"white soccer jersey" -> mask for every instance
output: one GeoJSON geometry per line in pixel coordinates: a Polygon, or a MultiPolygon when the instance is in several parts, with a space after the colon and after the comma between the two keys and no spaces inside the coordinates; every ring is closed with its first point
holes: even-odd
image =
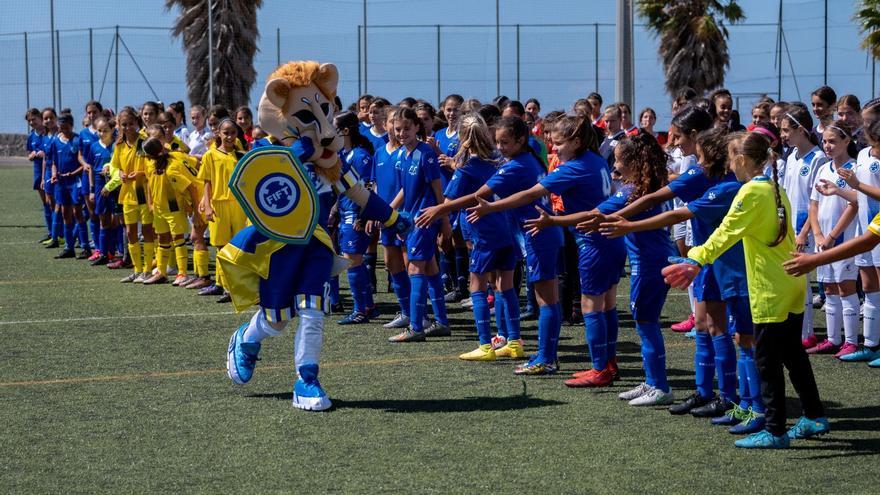
{"type": "MultiPolygon", "coordinates": [[[[862,183],[872,186],[876,188],[880,188],[880,161],[870,154],[871,148],[869,147],[860,151],[856,162],[855,171],[857,179],[862,183]]],[[[862,233],[868,232],[868,227],[873,219],[880,211],[880,201],[860,192],[857,194],[859,211],[858,216],[859,232],[862,233]]]]}
{"type": "MultiPolygon", "coordinates": [[[[849,202],[839,195],[825,196],[818,192],[814,186],[810,199],[818,202],[818,222],[822,234],[827,237],[836,226],[849,202]]],[[[831,161],[822,165],[817,173],[814,185],[823,180],[836,184],[838,188],[852,190],[838,174],[837,169],[831,161]]],[[[852,221],[844,230],[841,236],[836,239],[834,245],[839,244],[854,237],[857,221],[852,221]]],[[[856,164],[852,161],[848,161],[842,168],[853,168],[856,164]]]]}
{"type": "Polygon", "coordinates": [[[811,150],[801,156],[797,147],[790,153],[785,166],[785,173],[783,183],[783,187],[790,201],[792,226],[796,235],[800,233],[802,228],[808,221],[810,199],[814,190],[813,188],[817,172],[828,159],[818,146],[814,146],[811,150]]]}

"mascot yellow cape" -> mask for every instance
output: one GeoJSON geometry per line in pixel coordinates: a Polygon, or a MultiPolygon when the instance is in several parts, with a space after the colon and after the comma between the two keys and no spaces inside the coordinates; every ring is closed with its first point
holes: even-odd
{"type": "Polygon", "coordinates": [[[245,384],[252,376],[263,339],[280,333],[294,316],[299,318],[295,341],[294,363],[298,374],[293,393],[293,406],[307,410],[325,410],[332,404],[317,379],[328,283],[332,273],[342,270],[326,228],[330,209],[339,195],[344,195],[360,207],[363,219],[377,220],[393,231],[405,234],[411,227],[411,219],[399,214],[363,185],[356,171],[345,166],[337,155],[344,143],[332,124],[333,115],[338,111],[336,95],[339,76],[335,65],[310,61],[297,61],[284,64],[270,75],[260,102],[258,111],[260,126],[281,144],[252,150],[240,160],[230,181],[230,188],[253,224],[238,233],[218,255],[235,308],[240,312],[256,304],[261,308],[231,336],[227,353],[227,369],[230,379],[237,384],[245,384]]]}

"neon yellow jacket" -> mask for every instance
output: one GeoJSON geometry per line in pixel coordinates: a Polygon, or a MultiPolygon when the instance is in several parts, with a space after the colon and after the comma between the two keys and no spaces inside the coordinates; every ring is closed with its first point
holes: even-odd
{"type": "MultiPolygon", "coordinates": [[[[806,277],[792,277],[784,272],[782,265],[794,250],[794,236],[791,227],[781,243],[775,246],[769,246],[776,238],[779,226],[772,182],[765,176],[759,176],[746,183],[739,191],[722,223],[702,246],[696,246],[687,255],[702,265],[713,262],[716,258],[739,241],[743,243],[752,317],[754,323],[776,323],[785,321],[790,313],[795,314],[803,313],[806,294],[806,277]]],[[[781,187],[780,192],[787,217],[790,213],[790,203],[781,187]]]]}

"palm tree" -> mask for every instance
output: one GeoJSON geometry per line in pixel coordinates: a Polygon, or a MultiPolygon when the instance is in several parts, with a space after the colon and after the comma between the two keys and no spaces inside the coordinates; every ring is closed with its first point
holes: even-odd
{"type": "Polygon", "coordinates": [[[854,19],[859,25],[861,31],[865,36],[862,42],[861,46],[870,52],[875,59],[880,57],[880,0],[862,0],[859,10],[855,14],[854,19]]]}
{"type": "Polygon", "coordinates": [[[191,104],[209,105],[211,101],[209,92],[208,43],[208,1],[212,2],[213,26],[213,72],[214,102],[232,109],[249,103],[250,90],[256,78],[253,61],[257,48],[256,43],[259,36],[257,24],[257,11],[263,0],[166,0],[165,5],[168,10],[176,6],[181,8],[172,32],[175,37],[182,36],[183,44],[187,54],[187,88],[191,104]]]}
{"type": "Polygon", "coordinates": [[[727,42],[729,34],[725,23],[735,24],[745,18],[743,10],[735,0],[638,0],[638,11],[647,21],[647,26],[659,39],[658,53],[663,61],[667,92],[674,96],[684,87],[690,87],[701,93],[724,85],[725,70],[729,67],[729,56],[727,42]]]}

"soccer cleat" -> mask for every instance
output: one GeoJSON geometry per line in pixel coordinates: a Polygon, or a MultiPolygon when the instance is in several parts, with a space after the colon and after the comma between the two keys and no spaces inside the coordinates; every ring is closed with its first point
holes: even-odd
{"type": "Polygon", "coordinates": [[[214,284],[201,289],[198,293],[199,296],[222,296],[224,292],[222,287],[221,287],[214,284]]]}
{"type": "Polygon", "coordinates": [[[73,258],[76,256],[74,250],[72,249],[65,249],[58,254],[53,257],[56,259],[62,259],[73,258]]]}
{"type": "Polygon", "coordinates": [[[196,289],[200,290],[212,285],[210,278],[206,277],[196,277],[190,282],[186,285],[185,289],[196,289]]]}
{"type": "Polygon", "coordinates": [[[835,354],[839,351],[840,347],[839,345],[832,343],[830,340],[826,339],[814,347],[806,350],[806,354],[835,354]]]}
{"type": "Polygon", "coordinates": [[[851,362],[863,362],[872,361],[876,359],[880,359],[880,347],[878,347],[873,350],[866,346],[862,345],[854,352],[840,357],[840,361],[851,362]]]}
{"type": "Polygon", "coordinates": [[[44,244],[46,249],[50,249],[59,248],[60,244],[58,240],[54,239],[47,244],[44,244]]]}
{"type": "Polygon", "coordinates": [[[718,426],[731,426],[739,424],[749,418],[750,410],[742,408],[738,404],[734,404],[734,406],[723,415],[710,419],[710,424],[718,426]]]}
{"type": "Polygon", "coordinates": [[[377,318],[381,316],[381,313],[377,306],[373,306],[373,307],[368,309],[366,314],[368,318],[373,319],[377,318]]]}
{"type": "Polygon", "coordinates": [[[693,409],[689,412],[695,417],[701,417],[714,418],[725,415],[727,411],[728,411],[734,407],[733,403],[717,395],[712,401],[702,406],[693,409]]]}
{"type": "Polygon", "coordinates": [[[44,237],[36,242],[44,244],[52,240],[52,238],[50,234],[46,234],[44,237]]]}
{"type": "Polygon", "coordinates": [[[610,386],[613,382],[613,378],[611,370],[607,367],[600,371],[592,369],[584,376],[567,380],[563,383],[567,386],[574,388],[593,388],[610,386]]]}
{"type": "Polygon", "coordinates": [[[750,449],[785,449],[789,448],[790,442],[789,438],[785,435],[775,436],[767,430],[762,430],[758,432],[741,439],[735,441],[734,444],[736,447],[750,449]]]}
{"type": "Polygon", "coordinates": [[[506,345],[496,350],[495,352],[498,357],[503,357],[515,359],[522,359],[526,357],[522,339],[517,339],[515,340],[509,340],[506,345]]]}
{"type": "Polygon", "coordinates": [[[451,291],[444,295],[444,301],[447,303],[451,303],[459,301],[463,299],[463,295],[456,289],[451,291]]]}
{"type": "Polygon", "coordinates": [[[410,323],[409,317],[398,312],[393,320],[385,324],[383,324],[383,328],[391,329],[404,328],[408,327],[410,323]]]}
{"type": "Polygon", "coordinates": [[[478,348],[472,351],[459,355],[459,359],[469,361],[492,361],[496,360],[496,352],[492,349],[491,344],[485,344],[478,347],[478,348]]]}
{"type": "Polygon", "coordinates": [[[242,340],[249,323],[244,323],[231,335],[227,353],[227,373],[230,379],[238,385],[242,385],[248,382],[252,377],[258,358],[261,346],[260,342],[248,343],[242,341],[242,340]]]}
{"type": "Polygon", "coordinates": [[[855,344],[847,342],[845,341],[838,351],[834,356],[839,359],[857,352],[858,346],[855,344]]]}
{"type": "Polygon", "coordinates": [[[171,283],[172,286],[179,287],[183,286],[191,280],[189,276],[185,274],[181,274],[179,273],[174,279],[171,283]]]}
{"type": "Polygon", "coordinates": [[[627,391],[619,394],[618,397],[620,400],[624,400],[629,401],[636,398],[646,394],[654,387],[652,387],[643,382],[634,388],[627,391]]]}
{"type": "MultiPolygon", "coordinates": [[[[467,300],[463,300],[460,304],[460,306],[466,309],[472,309],[473,307],[473,303],[471,299],[465,299],[467,300]]],[[[494,308],[489,308],[492,309],[494,308]]]]}
{"type": "Polygon", "coordinates": [[[117,259],[112,261],[108,261],[107,266],[108,269],[119,269],[123,268],[124,263],[122,258],[117,259]]]}
{"type": "Polygon", "coordinates": [[[684,337],[687,338],[691,339],[695,339],[697,332],[695,328],[691,330],[685,333],[684,332],[684,337]]]}
{"type": "Polygon", "coordinates": [[[686,319],[681,322],[671,325],[671,330],[675,332],[682,333],[692,331],[695,327],[695,314],[690,314],[687,319],[686,319]]]}
{"type": "Polygon", "coordinates": [[[369,323],[369,318],[363,313],[354,311],[342,319],[337,321],[337,325],[347,325],[369,323]]]}
{"type": "Polygon", "coordinates": [[[822,307],[825,303],[825,299],[821,294],[817,293],[813,297],[811,302],[814,309],[818,309],[822,307]]]}
{"type": "Polygon", "coordinates": [[[92,257],[93,253],[91,249],[87,248],[82,250],[80,254],[76,257],[76,259],[81,260],[88,260],[92,257]]]}
{"type": "Polygon", "coordinates": [[[142,284],[148,277],[147,273],[145,272],[141,272],[143,273],[139,273],[137,277],[131,282],[135,283],[140,283],[142,284]]]}
{"type": "Polygon", "coordinates": [[[120,280],[121,283],[132,283],[137,279],[140,274],[135,272],[133,272],[128,275],[120,280]]]}
{"type": "Polygon", "coordinates": [[[818,345],[819,341],[815,334],[811,334],[809,337],[802,339],[802,345],[805,349],[809,349],[818,345]]]}
{"type": "Polygon", "coordinates": [[[219,303],[231,303],[232,301],[231,294],[228,292],[224,292],[222,296],[214,302],[219,303]]]}
{"type": "Polygon", "coordinates": [[[764,414],[756,413],[750,409],[748,412],[747,418],[738,424],[728,429],[728,432],[732,434],[740,434],[738,435],[756,433],[764,429],[766,425],[766,419],[764,414]]]}
{"type": "Polygon", "coordinates": [[[304,410],[315,411],[321,411],[329,409],[332,405],[331,401],[321,386],[317,378],[318,370],[318,365],[303,365],[298,369],[300,377],[294,384],[292,402],[293,407],[304,410]]]}
{"type": "Polygon", "coordinates": [[[388,337],[388,341],[392,343],[425,342],[425,332],[417,332],[411,329],[412,328],[408,328],[400,333],[389,338],[388,337]]]}
{"type": "Polygon", "coordinates": [[[451,330],[449,325],[443,325],[435,321],[426,329],[424,333],[426,337],[440,337],[451,336],[451,330]]]}
{"type": "Polygon", "coordinates": [[[537,313],[536,309],[528,305],[520,314],[520,321],[527,321],[535,319],[537,313]]]}
{"type": "Polygon", "coordinates": [[[168,282],[167,277],[158,273],[156,273],[142,281],[144,285],[164,284],[168,282]]]}
{"type": "Polygon", "coordinates": [[[672,404],[674,401],[674,397],[671,388],[669,392],[665,392],[653,386],[648,392],[638,397],[634,398],[627,403],[631,406],[662,406],[672,404]]]}
{"type": "Polygon", "coordinates": [[[874,368],[880,368],[880,358],[878,358],[868,363],[868,366],[874,368]]]}
{"type": "Polygon", "coordinates": [[[95,261],[101,257],[102,257],[102,254],[100,250],[94,250],[91,255],[87,260],[91,262],[95,261]]]}
{"type": "Polygon", "coordinates": [[[825,434],[830,432],[830,426],[828,420],[824,417],[813,419],[802,416],[798,420],[794,426],[786,432],[786,437],[790,439],[804,439],[825,434]]]}
{"type": "Polygon", "coordinates": [[[694,392],[686,398],[682,403],[671,405],[668,410],[672,415],[681,415],[689,413],[693,409],[703,406],[711,402],[715,397],[708,398],[702,397],[698,392],[694,392]]]}
{"type": "Polygon", "coordinates": [[[608,360],[608,366],[610,367],[613,377],[615,380],[619,379],[620,375],[616,357],[613,357],[608,360]]]}
{"type": "Polygon", "coordinates": [[[502,347],[506,346],[507,342],[507,340],[505,337],[496,335],[496,336],[492,337],[491,342],[493,349],[497,350],[502,348],[502,347]]]}
{"type": "Polygon", "coordinates": [[[519,375],[530,375],[534,376],[541,375],[551,375],[557,373],[559,369],[558,362],[551,364],[531,361],[527,363],[519,365],[514,369],[514,374],[519,375]]]}

